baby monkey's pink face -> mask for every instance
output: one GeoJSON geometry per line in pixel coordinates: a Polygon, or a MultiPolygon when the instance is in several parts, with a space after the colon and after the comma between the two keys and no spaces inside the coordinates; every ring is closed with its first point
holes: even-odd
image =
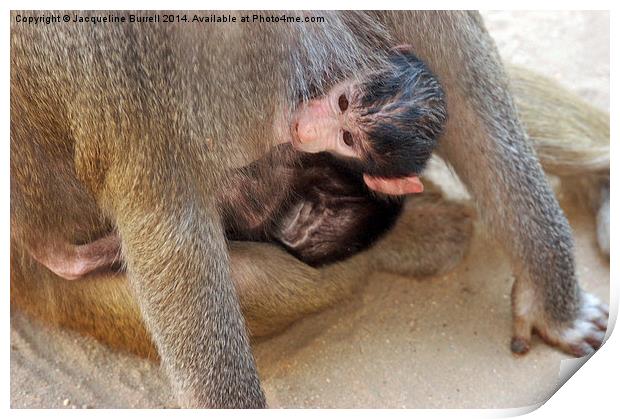
{"type": "Polygon", "coordinates": [[[362,159],[362,144],[367,140],[358,126],[357,120],[358,116],[353,105],[355,91],[353,83],[341,83],[330,90],[327,95],[310,101],[301,105],[294,114],[291,128],[292,134],[292,144],[297,150],[310,153],[316,153],[325,151],[341,156],[362,159]]]}
{"type": "MultiPolygon", "coordinates": [[[[359,94],[354,83],[350,82],[344,82],[335,86],[324,96],[312,100],[299,106],[293,115],[291,127],[291,141],[294,148],[300,151],[309,153],[330,152],[334,155],[363,160],[365,151],[372,147],[372,143],[365,133],[360,129],[359,116],[359,107],[355,105],[359,94]]],[[[390,195],[400,195],[423,192],[423,185],[418,176],[413,176],[397,178],[385,178],[375,177],[364,174],[364,181],[370,189],[390,195]]]]}

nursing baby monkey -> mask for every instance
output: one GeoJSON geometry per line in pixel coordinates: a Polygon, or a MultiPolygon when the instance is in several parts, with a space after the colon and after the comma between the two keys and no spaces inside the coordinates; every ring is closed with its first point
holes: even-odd
{"type": "MultiPolygon", "coordinates": [[[[230,240],[277,242],[303,262],[317,266],[346,258],[368,247],[393,225],[402,208],[400,195],[422,192],[423,186],[418,176],[422,171],[436,144],[445,122],[446,112],[443,92],[436,78],[412,52],[409,46],[399,46],[392,51],[389,67],[380,72],[341,82],[322,96],[300,105],[291,118],[289,138],[264,158],[230,174],[230,180],[220,199],[226,235],[230,240]],[[273,171],[281,182],[279,190],[265,194],[261,171],[273,171]],[[310,153],[294,161],[284,156],[291,153],[291,145],[295,151],[310,153]],[[368,188],[392,198],[369,193],[368,188]]],[[[121,267],[120,237],[112,233],[93,242],[79,245],[42,243],[31,249],[31,255],[54,273],[66,279],[75,279],[121,267]]]]}
{"type": "MultiPolygon", "coordinates": [[[[426,192],[409,199],[392,230],[367,251],[316,270],[269,243],[227,242],[224,205],[237,172],[249,189],[259,188],[253,207],[281,195],[286,203],[294,193],[279,173],[303,165],[302,154],[290,149],[274,159],[273,146],[291,139],[291,126],[278,124],[274,116],[292,116],[300,103],[323,96],[357,75],[375,74],[391,66],[392,46],[407,44],[442,84],[448,116],[436,151],[465,183],[482,221],[508,254],[515,274],[512,303],[514,318],[512,350],[526,353],[533,331],[548,343],[576,356],[590,353],[602,343],[608,315],[606,306],[582,289],[576,279],[571,230],[551,190],[517,114],[507,76],[480,16],[472,12],[326,11],[326,24],[187,25],[174,23],[143,25],[20,25],[11,18],[11,295],[15,306],[48,315],[49,320],[125,339],[124,343],[138,345],[152,339],[182,407],[265,407],[265,403],[246,329],[265,331],[343,299],[361,276],[379,264],[400,268],[430,261],[425,271],[431,273],[461,257],[467,230],[459,227],[467,216],[426,192]],[[127,275],[120,279],[62,282],[30,257],[34,255],[50,267],[49,254],[73,244],[87,245],[86,255],[116,254],[119,245],[96,241],[114,229],[118,234],[127,275]],[[259,171],[258,184],[240,168],[259,171]]],[[[357,174],[359,185],[388,192],[420,189],[415,166],[398,173],[374,172],[370,163],[368,176],[357,174]],[[410,181],[389,186],[394,176],[410,181]]],[[[344,116],[341,122],[350,135],[326,137],[332,150],[355,160],[355,129],[344,116]]],[[[54,260],[72,260],[71,251],[60,250],[54,260]]],[[[79,276],[97,269],[92,266],[67,272],[79,276]]],[[[302,118],[295,132],[306,135],[302,118]]],[[[422,150],[419,162],[430,156],[430,150],[422,150]]],[[[304,18],[314,12],[290,12],[304,18]]],[[[379,157],[361,146],[367,157],[379,157]]]]}

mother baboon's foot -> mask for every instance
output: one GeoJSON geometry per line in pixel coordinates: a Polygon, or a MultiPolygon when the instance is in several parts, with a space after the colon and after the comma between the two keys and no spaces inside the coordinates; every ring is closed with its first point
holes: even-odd
{"type": "Polygon", "coordinates": [[[605,337],[609,314],[608,306],[600,301],[597,297],[583,291],[580,292],[580,300],[575,317],[571,320],[560,322],[549,319],[550,315],[545,313],[540,302],[534,293],[533,288],[523,287],[516,283],[513,289],[514,332],[511,344],[511,349],[514,353],[523,354],[529,351],[532,331],[536,333],[547,343],[577,357],[585,356],[594,352],[601,346],[605,337]]]}

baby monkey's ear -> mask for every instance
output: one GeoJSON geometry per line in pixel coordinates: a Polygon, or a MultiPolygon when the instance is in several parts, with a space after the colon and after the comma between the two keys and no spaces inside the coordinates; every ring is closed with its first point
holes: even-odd
{"type": "Polygon", "coordinates": [[[402,195],[423,192],[424,188],[422,183],[418,176],[403,177],[397,178],[388,178],[374,177],[364,174],[363,177],[366,184],[369,188],[375,191],[390,195],[402,195]]]}

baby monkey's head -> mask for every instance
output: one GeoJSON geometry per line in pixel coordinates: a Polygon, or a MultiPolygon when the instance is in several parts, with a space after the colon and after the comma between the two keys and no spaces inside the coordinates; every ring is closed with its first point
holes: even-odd
{"type": "Polygon", "coordinates": [[[389,66],[384,70],[362,77],[360,81],[345,81],[333,87],[326,95],[302,104],[295,113],[292,126],[292,142],[297,149],[307,152],[327,151],[339,157],[339,161],[371,178],[380,178],[385,181],[397,178],[415,178],[421,172],[436,146],[446,121],[446,106],[443,91],[438,81],[422,61],[416,57],[408,46],[394,48],[389,57],[389,66]]]}
{"type": "Polygon", "coordinates": [[[382,73],[375,75],[361,85],[359,98],[354,102],[357,108],[359,127],[367,141],[362,141],[361,145],[366,147],[362,155],[363,172],[372,176],[387,177],[398,177],[421,173],[436,146],[446,121],[446,107],[443,90],[438,81],[425,64],[409,51],[401,48],[389,57],[394,67],[382,73]]]}

